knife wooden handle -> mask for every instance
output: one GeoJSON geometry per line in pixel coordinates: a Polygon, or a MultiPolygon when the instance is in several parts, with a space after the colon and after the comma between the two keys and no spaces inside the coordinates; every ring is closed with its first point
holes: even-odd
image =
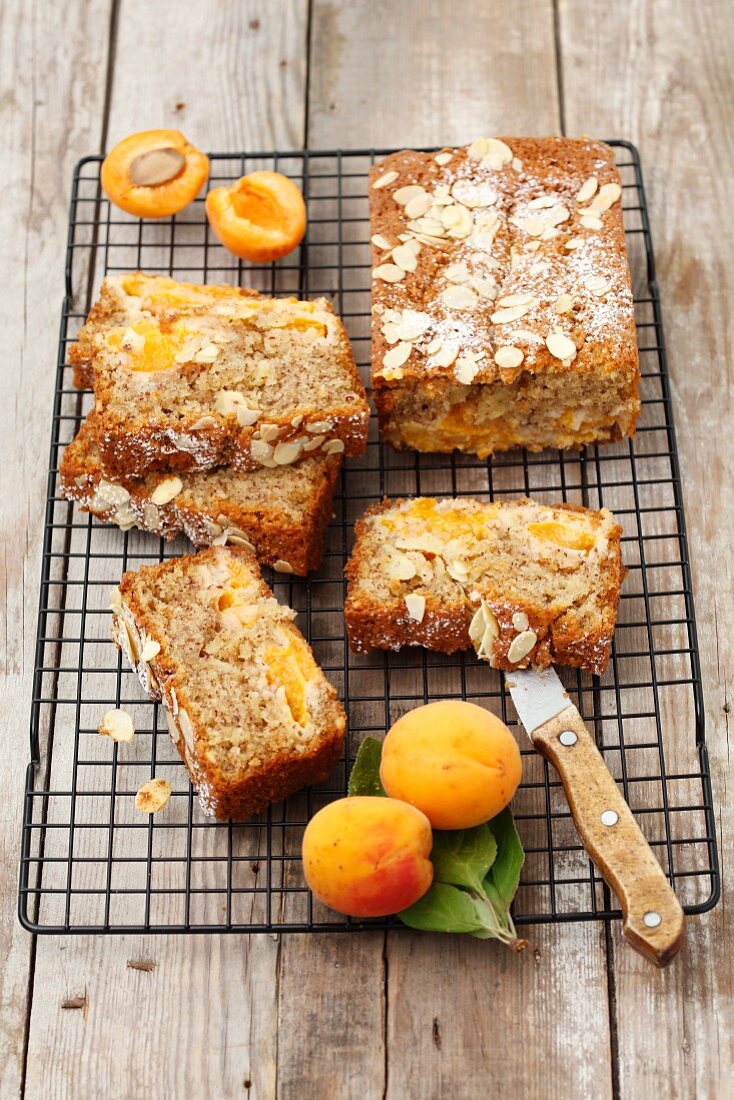
{"type": "Polygon", "coordinates": [[[678,951],[683,937],[684,915],[675,893],[632,814],[575,706],[571,705],[534,731],[532,740],[537,750],[554,765],[561,777],[574,821],[588,853],[607,883],[620,900],[623,914],[623,932],[635,949],[658,966],[665,966],[678,951]]]}

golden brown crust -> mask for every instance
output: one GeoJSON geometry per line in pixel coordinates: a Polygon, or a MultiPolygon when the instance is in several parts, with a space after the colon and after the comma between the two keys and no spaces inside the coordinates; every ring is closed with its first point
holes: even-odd
{"type": "MultiPolygon", "coordinates": [[[[373,279],[372,360],[373,391],[383,438],[398,447],[444,451],[456,448],[484,455],[516,446],[578,447],[593,440],[607,441],[634,433],[639,407],[639,360],[621,206],[618,198],[600,217],[598,227],[581,223],[581,214],[595,198],[577,202],[581,185],[593,175],[601,188],[621,183],[611,149],[600,142],[559,138],[503,139],[516,160],[499,170],[487,168],[462,148],[445,151],[449,163],[438,164],[434,155],[406,150],[390,155],[371,169],[370,204],[374,270],[395,261],[391,250],[407,232],[420,247],[416,269],[394,282],[373,279]],[[443,185],[450,208],[474,220],[468,237],[435,239],[420,233],[426,215],[411,218],[404,203],[392,197],[406,187],[425,188],[432,195],[443,185]],[[456,198],[455,187],[479,184],[496,196],[487,206],[465,206],[456,198]],[[578,349],[571,362],[551,354],[544,339],[560,330],[578,349]],[[533,301],[522,316],[496,323],[491,318],[507,309],[504,299],[524,294],[533,301]],[[408,310],[431,321],[417,338],[394,321],[408,310]],[[544,200],[557,203],[558,216],[542,235],[527,221],[545,218],[544,200]],[[520,363],[500,367],[494,357],[498,349],[510,346],[524,353],[520,363]],[[468,294],[471,305],[447,304],[446,292],[468,294]],[[407,358],[394,368],[393,356],[404,343],[410,347],[407,358]],[[504,412],[508,401],[520,405],[517,423],[504,412]],[[566,294],[573,304],[560,314],[554,306],[566,294]],[[600,294],[591,289],[595,275],[610,288],[600,294]],[[449,346],[458,349],[449,363],[441,360],[449,346]]],[[[435,222],[436,204],[427,214],[435,222]]]]}
{"type": "MultiPolygon", "coordinates": [[[[621,559],[620,542],[622,528],[616,524],[610,527],[601,588],[596,593],[597,613],[595,627],[581,629],[574,606],[561,615],[529,599],[515,598],[509,600],[495,588],[491,605],[500,632],[492,648],[491,663],[496,669],[511,670],[531,663],[540,668],[556,663],[581,668],[595,675],[602,675],[608,662],[622,583],[626,572],[621,559]],[[519,661],[512,662],[507,655],[519,631],[513,620],[518,613],[525,614],[537,638],[536,645],[519,661]]],[[[428,593],[425,598],[425,612],[420,623],[409,614],[403,593],[388,599],[371,597],[362,581],[375,570],[374,547],[371,537],[371,518],[390,512],[408,501],[400,499],[385,499],[380,503],[370,506],[355,526],[355,546],[345,571],[348,582],[345,616],[349,644],[355,652],[365,653],[375,649],[399,649],[406,645],[417,645],[448,654],[472,647],[469,626],[480,600],[458,595],[448,602],[428,593]]],[[[574,504],[555,504],[547,506],[557,511],[580,514],[594,521],[604,515],[574,504]]],[[[509,509],[529,502],[526,498],[497,502],[499,507],[509,509]]]]}
{"type": "Polygon", "coordinates": [[[333,495],[341,464],[340,455],[305,459],[295,471],[287,467],[236,474],[226,471],[184,474],[182,490],[171,500],[157,505],[150,498],[166,475],[150,474],[143,479],[127,478],[115,481],[104,476],[94,433],[95,418],[92,411],[73,442],[66,447],[59,466],[61,496],[77,502],[82,511],[90,511],[103,522],[116,523],[124,529],[133,525],[169,540],[184,532],[196,546],[207,546],[226,535],[228,541],[245,540],[251,544],[259,561],[304,575],[320,566],[324,549],[324,532],[332,517],[333,495]],[[215,478],[219,485],[216,494],[210,485],[215,478]],[[222,496],[222,486],[229,493],[222,496]]]}
{"type": "MultiPolygon", "coordinates": [[[[259,766],[249,766],[237,774],[226,774],[203,753],[196,750],[202,730],[197,729],[196,710],[189,691],[189,672],[173,652],[169,638],[161,634],[140,590],[140,580],[157,578],[168,572],[215,560],[220,548],[211,549],[125,573],[121,579],[118,598],[113,597],[113,641],[127,652],[146,692],[164,705],[173,741],[197,791],[204,812],[220,819],[246,817],[310,784],[326,779],[343,752],[346,718],[334,689],[318,670],[322,684],[322,705],[318,729],[307,752],[273,754],[259,766]],[[129,653],[129,629],[132,624],[139,639],[146,638],[158,642],[160,650],[145,662],[139,654],[129,653]],[[192,728],[189,741],[182,719],[182,711],[189,716],[192,728]]],[[[262,579],[254,556],[245,548],[229,547],[226,552],[243,563],[257,578],[259,597],[265,600],[272,598],[272,592],[262,579]]],[[[301,639],[314,660],[311,648],[301,639]]]]}

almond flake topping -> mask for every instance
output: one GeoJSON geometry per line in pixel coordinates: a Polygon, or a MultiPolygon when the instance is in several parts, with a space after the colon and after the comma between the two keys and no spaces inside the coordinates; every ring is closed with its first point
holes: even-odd
{"type": "Polygon", "coordinates": [[[580,223],[583,228],[597,230],[602,228],[603,224],[602,220],[600,217],[593,215],[580,216],[580,223]]]}
{"type": "Polygon", "coordinates": [[[172,792],[170,784],[162,778],[154,778],[141,786],[135,797],[135,805],[138,810],[150,814],[157,813],[168,801],[172,792]]]}
{"type": "Polygon", "coordinates": [[[535,300],[534,296],[529,293],[515,293],[504,296],[497,300],[497,305],[503,308],[508,307],[530,305],[534,304],[535,300]]]}
{"type": "Polygon", "coordinates": [[[296,461],[301,455],[303,448],[303,443],[295,441],[277,443],[273,453],[273,459],[277,465],[289,465],[296,461]]]}
{"type": "Polygon", "coordinates": [[[343,453],[345,449],[345,443],[340,439],[331,439],[323,447],[323,452],[326,454],[330,454],[343,453]]]}
{"type": "Polygon", "coordinates": [[[459,284],[467,282],[470,278],[470,274],[466,263],[460,261],[447,266],[444,271],[444,276],[449,283],[459,284]]]}
{"type": "Polygon", "coordinates": [[[611,284],[601,275],[591,275],[584,279],[584,285],[590,292],[596,296],[602,296],[608,292],[611,288],[611,284]]]}
{"type": "Polygon", "coordinates": [[[575,343],[570,338],[560,331],[556,331],[549,334],[546,339],[546,345],[550,353],[555,357],[563,361],[572,360],[576,357],[577,351],[575,343]]]}
{"type": "Polygon", "coordinates": [[[415,252],[405,244],[396,247],[392,253],[392,258],[396,265],[404,271],[409,272],[415,271],[417,266],[417,258],[415,252]]]}
{"type": "Polygon", "coordinates": [[[498,193],[487,181],[474,182],[467,179],[457,180],[452,189],[452,195],[456,201],[469,208],[488,207],[497,203],[498,193]]]}
{"type": "Polygon", "coordinates": [[[444,166],[448,164],[453,157],[453,153],[447,152],[437,154],[434,158],[435,162],[440,166],[444,166]]]}
{"type": "Polygon", "coordinates": [[[399,325],[402,340],[412,341],[421,337],[430,327],[432,323],[432,319],[429,314],[417,310],[409,309],[404,309],[399,325]]]}
{"type": "MultiPolygon", "coordinates": [[[[508,323],[519,319],[527,314],[531,310],[531,303],[519,305],[500,309],[491,315],[490,321],[496,325],[508,323]]],[[[536,304],[534,298],[532,304],[536,304]]]]}
{"type": "Polygon", "coordinates": [[[419,185],[409,185],[398,189],[393,194],[393,199],[400,205],[404,206],[408,203],[415,197],[419,195],[425,194],[425,189],[419,185]]]}
{"type": "Polygon", "coordinates": [[[587,179],[579,190],[576,196],[576,201],[581,204],[585,203],[595,195],[598,187],[598,179],[594,176],[592,176],[587,179]]]}
{"type": "Polygon", "coordinates": [[[409,200],[405,205],[405,215],[408,219],[413,220],[423,217],[432,205],[432,199],[430,194],[422,190],[409,200]]]}
{"type": "Polygon", "coordinates": [[[513,154],[511,148],[505,143],[498,139],[491,138],[487,140],[487,148],[486,152],[482,158],[482,166],[495,170],[499,170],[506,165],[513,161],[513,154]]]}
{"type": "Polygon", "coordinates": [[[405,596],[405,604],[409,617],[419,623],[422,622],[425,614],[426,602],[425,597],[418,594],[412,593],[405,596]]]}
{"type": "Polygon", "coordinates": [[[566,293],[559,296],[553,304],[553,309],[555,313],[562,314],[568,312],[572,309],[574,302],[573,297],[569,294],[566,293]]]}
{"type": "Polygon", "coordinates": [[[371,238],[371,243],[377,248],[381,250],[388,250],[392,248],[391,244],[382,234],[374,234],[371,238]]]}
{"type": "Polygon", "coordinates": [[[211,364],[215,361],[219,354],[219,347],[213,343],[209,343],[200,349],[193,357],[193,362],[200,364],[211,364]]]}
{"type": "Polygon", "coordinates": [[[183,487],[183,483],[180,477],[176,476],[171,476],[160,481],[150,496],[152,503],[159,506],[167,504],[177,496],[181,491],[183,487]]]}
{"type": "Polygon", "coordinates": [[[621,197],[622,189],[618,183],[612,182],[603,185],[596,196],[590,204],[590,209],[599,214],[603,214],[621,197]]]}
{"type": "Polygon", "coordinates": [[[373,278],[377,278],[390,283],[396,283],[401,281],[405,275],[405,271],[395,264],[385,263],[373,269],[372,274],[373,278]]]}
{"type": "Polygon", "coordinates": [[[507,656],[510,663],[515,663],[524,659],[531,651],[534,647],[537,641],[537,636],[535,632],[531,630],[526,630],[516,636],[509,648],[507,656]]]}
{"type": "Polygon", "coordinates": [[[458,285],[452,284],[441,293],[441,300],[443,305],[450,309],[471,309],[475,308],[478,302],[478,297],[474,291],[468,286],[458,285]]]}
{"type": "Polygon", "coordinates": [[[104,715],[97,727],[99,734],[110,737],[113,742],[128,742],[133,739],[135,732],[133,721],[129,713],[121,709],[113,709],[104,715]]]}
{"type": "Polygon", "coordinates": [[[522,362],[524,358],[524,354],[521,349],[513,345],[506,345],[498,348],[494,356],[494,360],[498,367],[502,369],[513,369],[519,366],[522,362]]]}
{"type": "Polygon", "coordinates": [[[402,366],[406,362],[410,355],[412,348],[411,343],[404,341],[397,344],[386,353],[383,358],[383,366],[389,370],[402,366]]]}
{"type": "Polygon", "coordinates": [[[460,383],[467,385],[471,384],[479,371],[480,367],[476,354],[470,350],[467,350],[459,355],[456,361],[455,376],[460,383]]]}
{"type": "Polygon", "coordinates": [[[158,655],[161,649],[160,643],[151,638],[147,638],[142,647],[140,655],[140,661],[147,663],[158,655]]]}
{"type": "Polygon", "coordinates": [[[524,612],[516,612],[513,616],[512,621],[514,629],[520,632],[527,631],[529,628],[529,620],[527,614],[524,612]]]}
{"type": "Polygon", "coordinates": [[[429,351],[433,358],[429,361],[429,366],[444,367],[448,367],[452,365],[456,359],[459,352],[459,346],[454,343],[448,342],[445,344],[441,343],[436,353],[429,351]]]}
{"type": "Polygon", "coordinates": [[[398,179],[398,172],[394,171],[388,171],[379,177],[372,185],[373,189],[382,189],[398,179]]]}
{"type": "Polygon", "coordinates": [[[567,250],[572,251],[579,248],[583,243],[583,237],[572,237],[565,242],[564,247],[567,250]]]}

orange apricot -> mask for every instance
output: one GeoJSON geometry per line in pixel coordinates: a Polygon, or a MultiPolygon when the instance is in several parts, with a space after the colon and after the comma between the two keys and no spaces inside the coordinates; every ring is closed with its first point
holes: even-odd
{"type": "Polygon", "coordinates": [[[206,197],[206,212],[212,229],[224,247],[239,257],[254,262],[262,263],[278,259],[294,250],[302,240],[306,226],[306,207],[299,188],[288,178],[276,172],[257,171],[243,177],[232,186],[224,186],[212,189],[206,197]]]}
{"type": "Polygon", "coordinates": [[[510,802],[520,781],[522,772],[521,756],[514,737],[502,721],[482,707],[462,701],[446,700],[419,707],[402,716],[390,729],[383,743],[380,772],[382,784],[390,797],[404,800],[421,810],[436,829],[448,830],[473,827],[494,817],[510,802]]]}
{"type": "Polygon", "coordinates": [[[105,158],[101,171],[102,188],[111,202],[127,212],[142,218],[161,218],[175,214],[191,203],[209,176],[209,158],[192,146],[178,130],[159,129],[132,134],[115,145],[105,158]]]}
{"type": "Polygon", "coordinates": [[[330,908],[354,917],[375,917],[393,914],[406,908],[423,896],[432,883],[433,869],[429,856],[432,845],[432,834],[429,821],[420,811],[405,803],[382,797],[354,796],[329,803],[311,819],[304,833],[303,846],[304,877],[313,893],[330,908]]]}

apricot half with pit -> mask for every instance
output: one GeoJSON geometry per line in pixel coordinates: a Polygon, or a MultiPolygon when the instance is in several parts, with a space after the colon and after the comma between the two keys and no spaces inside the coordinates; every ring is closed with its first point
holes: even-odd
{"type": "Polygon", "coordinates": [[[206,197],[206,213],[212,229],[224,247],[240,258],[259,263],[269,262],[282,257],[294,250],[302,240],[306,227],[306,207],[300,191],[293,181],[278,172],[256,171],[239,179],[235,184],[212,189],[206,197]]]}
{"type": "Polygon", "coordinates": [[[353,796],[335,801],[322,808],[309,822],[303,838],[303,864],[306,881],[315,895],[330,908],[354,917],[378,917],[396,913],[411,905],[424,895],[432,883],[433,868],[429,858],[432,842],[431,826],[424,814],[406,803],[378,796],[353,796]]]}
{"type": "Polygon", "coordinates": [[[207,179],[209,172],[209,158],[191,145],[178,130],[159,129],[132,134],[115,145],[105,158],[101,171],[101,182],[103,190],[112,203],[129,213],[144,218],[163,218],[179,212],[191,203],[207,179]]]}
{"type": "Polygon", "coordinates": [[[469,828],[485,822],[500,813],[510,802],[520,781],[522,772],[521,756],[515,740],[508,728],[499,718],[478,705],[456,700],[445,700],[418,707],[401,717],[387,733],[383,746],[380,770],[382,784],[391,798],[404,800],[422,811],[435,829],[447,830],[469,828]]]}

